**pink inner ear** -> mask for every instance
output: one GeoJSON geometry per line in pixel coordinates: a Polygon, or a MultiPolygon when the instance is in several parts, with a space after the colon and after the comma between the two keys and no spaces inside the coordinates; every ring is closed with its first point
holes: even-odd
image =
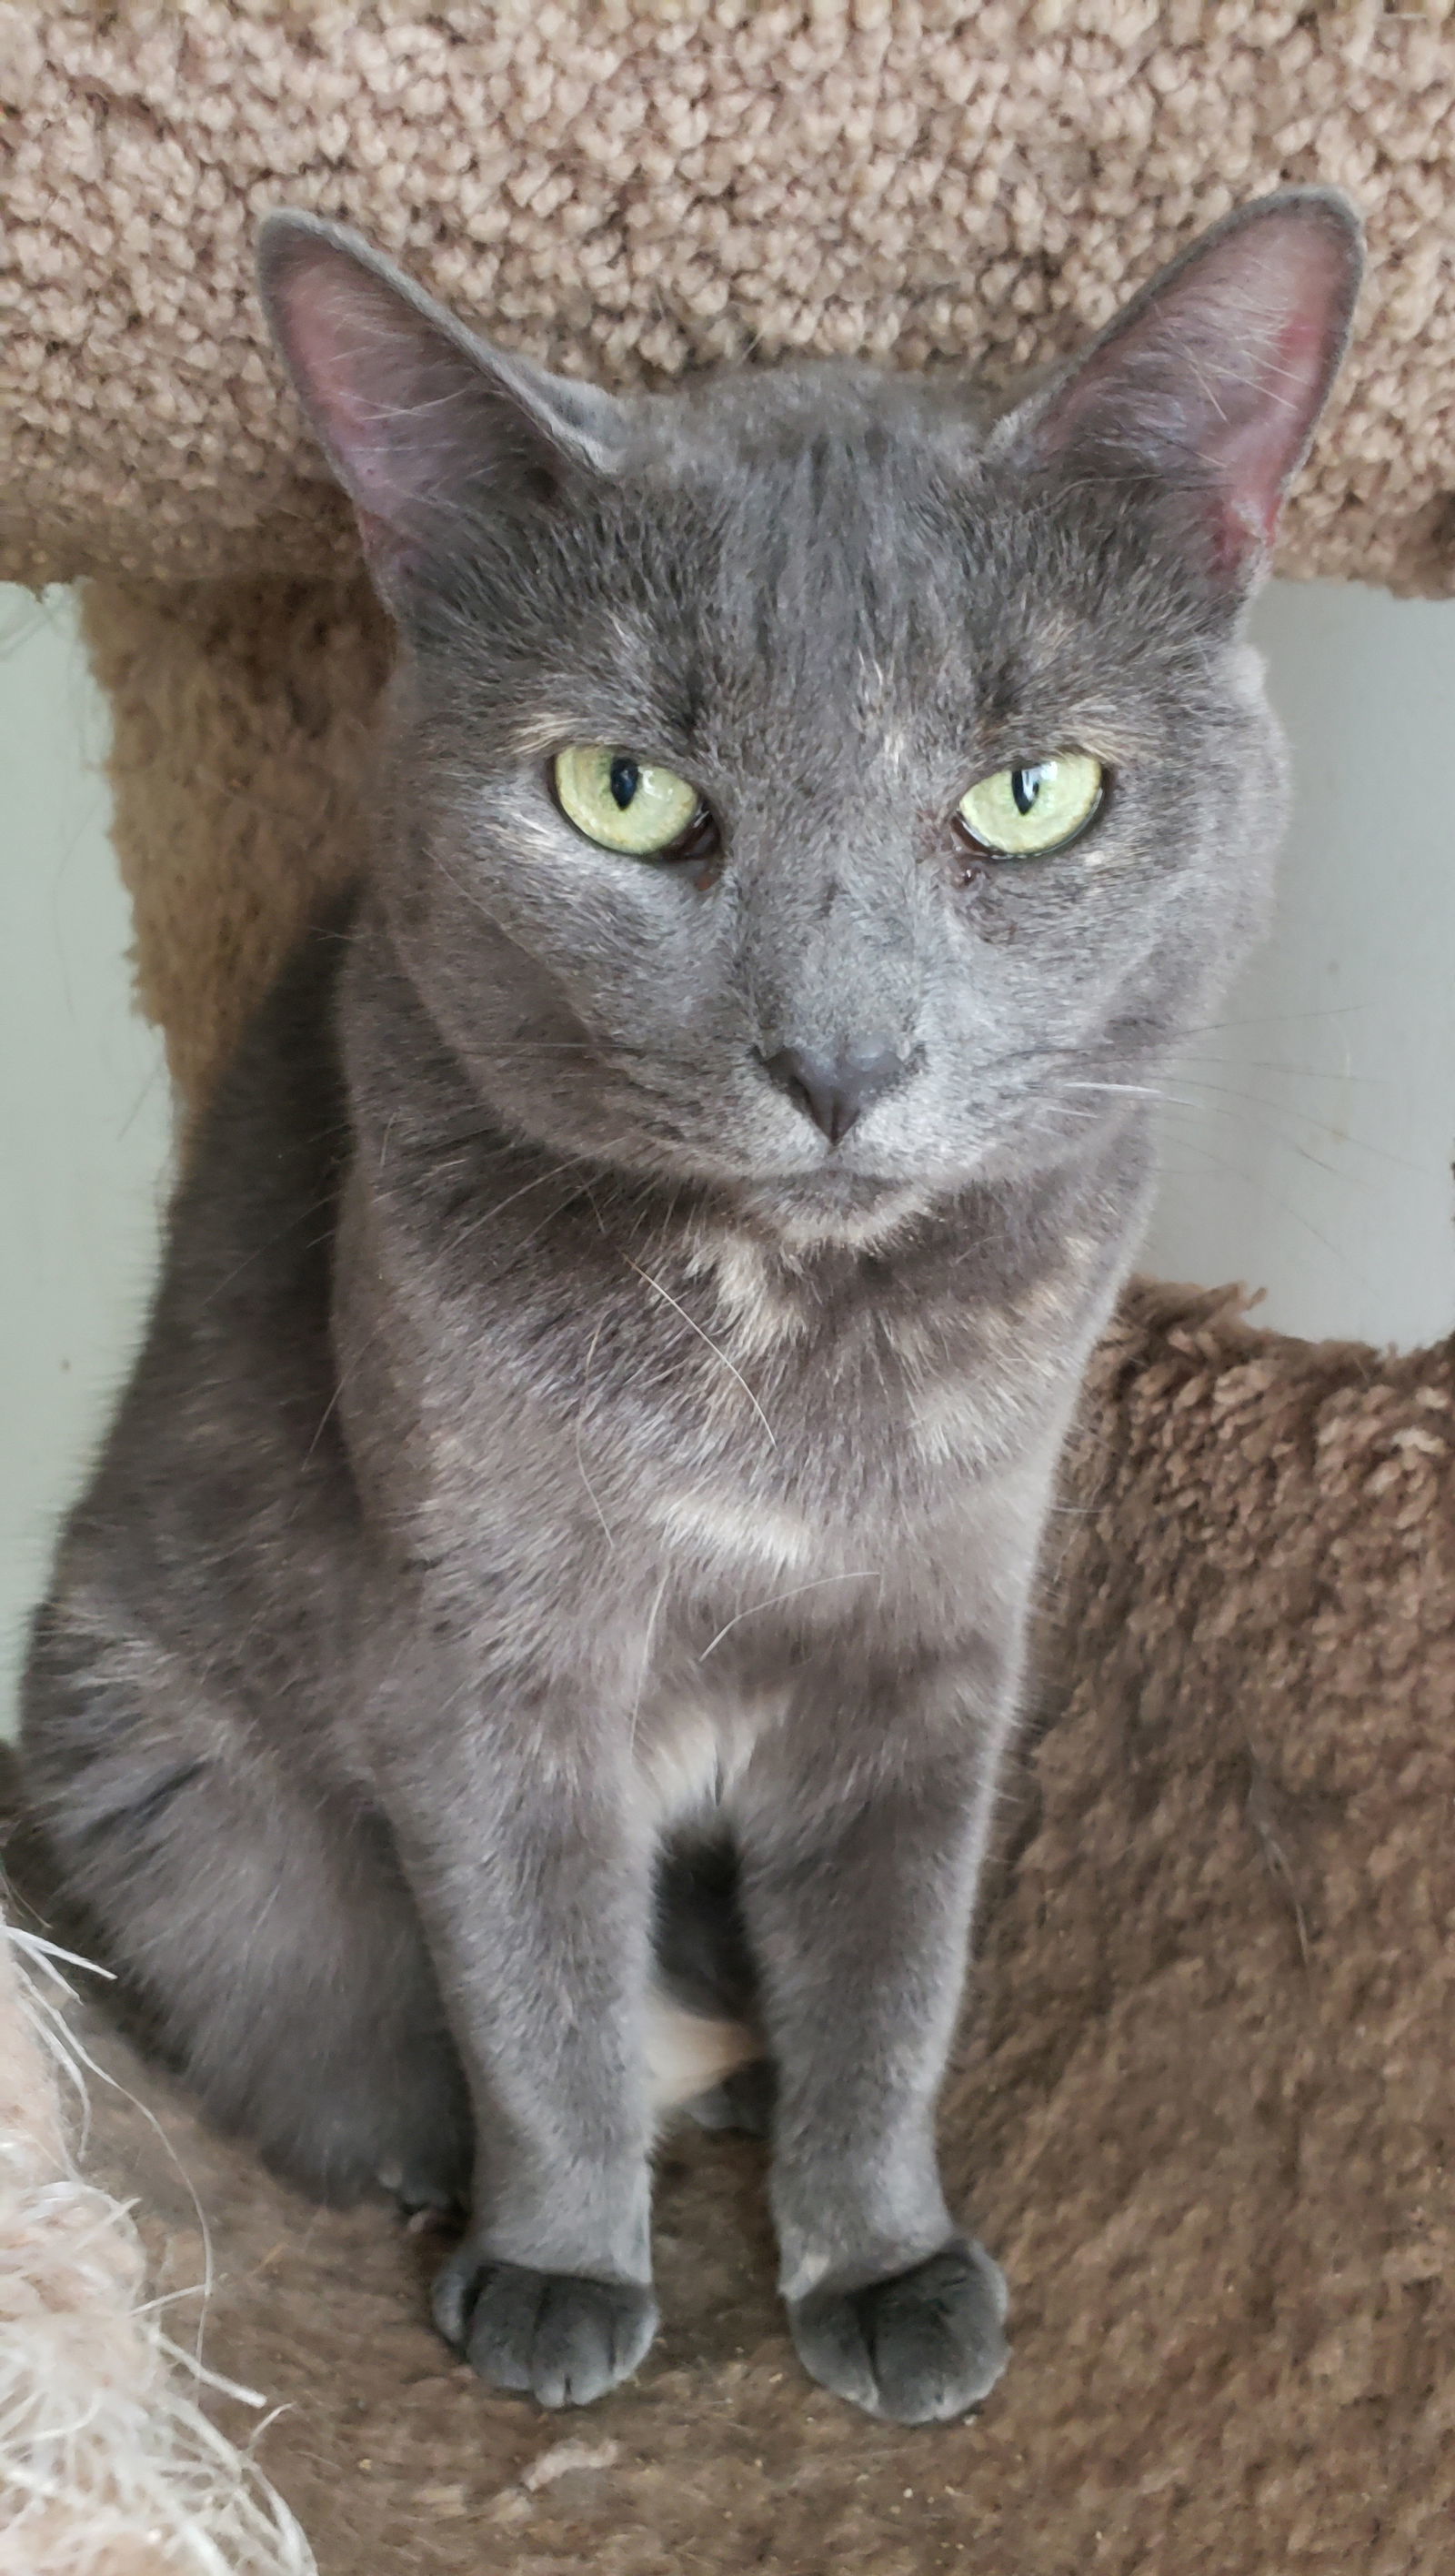
{"type": "Polygon", "coordinates": [[[1238,514],[1245,527],[1256,530],[1259,540],[1270,545],[1275,534],[1288,480],[1301,451],[1318,397],[1327,348],[1328,330],[1322,319],[1296,312],[1277,329],[1257,371],[1261,391],[1242,430],[1232,432],[1225,449],[1226,466],[1238,514]]]}
{"type": "Polygon", "coordinates": [[[361,264],[330,247],[296,254],[275,282],[275,307],[290,366],[307,409],[360,516],[366,547],[374,555],[388,550],[392,538],[416,537],[418,508],[448,496],[480,451],[482,379],[471,355],[388,282],[374,277],[361,264]]]}
{"type": "Polygon", "coordinates": [[[1359,264],[1355,231],[1326,199],[1270,206],[1216,234],[1152,287],[1052,397],[1035,433],[1044,453],[1065,452],[1083,444],[1109,464],[1118,454],[1137,459],[1154,476],[1200,483],[1215,564],[1234,574],[1272,543],[1285,491],[1324,399],[1343,336],[1359,264]]]}
{"type": "Polygon", "coordinates": [[[399,441],[389,433],[401,409],[409,408],[409,332],[401,332],[370,280],[339,277],[335,259],[300,263],[286,294],[289,354],[309,407],[363,515],[389,515],[391,501],[399,502],[399,441]]]}

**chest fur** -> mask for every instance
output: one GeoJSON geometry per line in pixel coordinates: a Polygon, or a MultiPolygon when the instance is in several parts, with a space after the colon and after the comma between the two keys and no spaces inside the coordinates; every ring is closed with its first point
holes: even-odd
{"type": "Polygon", "coordinates": [[[411,1484],[415,1516],[478,1533],[483,1549],[548,1580],[552,1567],[603,1600],[662,1581],[675,1600],[692,1594],[706,1619],[732,1619],[745,1592],[850,1584],[861,1570],[910,1581],[1000,1519],[1019,1522],[1023,1489],[1043,1483],[1119,1265],[1111,1247],[1063,1227],[1050,1250],[1011,1272],[953,1236],[914,1259],[792,1259],[737,1229],[699,1225],[664,1243],[587,1238],[521,1263],[501,1256],[483,1263],[464,1296],[444,1297],[363,1229],[346,1248],[345,1278],[358,1292],[348,1338],[357,1360],[345,1373],[358,1432],[396,1492],[411,1484]]]}
{"type": "Polygon", "coordinates": [[[694,1594],[710,1619],[736,1626],[744,1602],[777,1596],[849,1606],[869,1579],[889,1593],[931,1589],[994,1529],[1033,1550],[1042,1496],[1101,1304],[1094,1267],[1074,1253],[1001,1299],[962,1294],[953,1275],[916,1300],[890,1280],[842,1281],[834,1292],[737,1236],[693,1250],[672,1278],[648,1287],[635,1321],[645,1340],[638,1366],[577,1414],[568,1458],[625,1550],[661,1567],[674,1598],[694,1594]]]}

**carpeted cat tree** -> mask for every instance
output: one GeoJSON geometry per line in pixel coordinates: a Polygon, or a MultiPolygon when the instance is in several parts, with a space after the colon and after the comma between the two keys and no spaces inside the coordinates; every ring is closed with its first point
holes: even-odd
{"type": "MultiPolygon", "coordinates": [[[[321,2215],[284,2194],[114,2041],[99,2042],[130,2098],[95,2084],[86,2178],[130,2200],[163,2292],[200,2278],[197,2196],[212,2242],[207,2360],[282,2405],[258,2452],[330,2576],[548,2576],[586,2564],[610,2575],[1255,2576],[1438,2576],[1455,2562],[1455,2218],[1450,2018],[1455,1996],[1455,1356],[1305,1345],[1251,1330],[1225,1295],[1133,1288],[1094,1368],[1049,1565],[1035,1727],[1008,1806],[964,2041],[944,2107],[949,2179],[1011,2275],[1015,2361],[980,2420],[924,2433],[868,2424],[802,2378],[776,2311],[756,2149],[694,2136],[668,2145],[658,2193],[664,2332],[636,2386],[561,2423],[481,2388],[430,2333],[422,2288],[434,2251],[380,2208],[321,2215]]],[[[27,581],[84,579],[87,635],[115,711],[116,844],[136,908],[139,997],[165,1028],[185,1112],[306,912],[360,861],[369,745],[388,642],[361,586],[346,521],[267,357],[248,272],[255,219],[280,200],[346,217],[511,345],[622,382],[728,355],[810,349],[1020,369],[1098,326],[1131,282],[1228,206],[1286,179],[1342,182],[1368,213],[1374,273],[1351,363],[1287,521],[1283,568],[1455,592],[1455,29],[1449,7],[1117,0],[509,1],[501,6],[124,4],[0,9],[7,340],[0,573],[27,581]]],[[[0,2500],[4,2576],[302,2565],[218,2522],[214,2556],[159,2522],[89,2544],[76,2484],[64,2558],[16,2488],[0,2500]]],[[[0,2340],[21,2376],[52,2277],[12,2199],[0,2198],[0,2340]]],[[[0,2168],[13,2177],[50,2117],[38,2062],[0,2089],[0,2168]]]]}

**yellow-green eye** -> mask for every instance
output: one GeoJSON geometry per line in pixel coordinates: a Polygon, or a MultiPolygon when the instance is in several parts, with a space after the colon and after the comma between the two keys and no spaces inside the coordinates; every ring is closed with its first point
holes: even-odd
{"type": "Polygon", "coordinates": [[[563,812],[580,831],[597,844],[628,855],[646,857],[660,854],[682,839],[701,809],[697,790],[667,768],[641,761],[630,753],[608,747],[573,745],[557,755],[552,766],[556,793],[563,812]]]}
{"type": "Polygon", "coordinates": [[[1074,752],[1000,771],[974,785],[960,801],[958,813],[971,837],[992,854],[1007,856],[1046,855],[1065,846],[1088,824],[1101,803],[1105,778],[1101,764],[1089,755],[1074,752]]]}

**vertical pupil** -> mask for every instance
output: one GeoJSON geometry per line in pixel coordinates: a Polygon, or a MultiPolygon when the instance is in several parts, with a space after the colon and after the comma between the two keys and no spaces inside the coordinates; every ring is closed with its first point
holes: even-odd
{"type": "Polygon", "coordinates": [[[1018,812],[1023,816],[1029,814],[1047,777],[1051,764],[1044,763],[1013,770],[1011,774],[1011,792],[1018,812]]]}
{"type": "Polygon", "coordinates": [[[636,797],[640,782],[640,772],[638,764],[626,755],[617,755],[611,762],[609,774],[610,791],[618,808],[624,812],[636,797]]]}

